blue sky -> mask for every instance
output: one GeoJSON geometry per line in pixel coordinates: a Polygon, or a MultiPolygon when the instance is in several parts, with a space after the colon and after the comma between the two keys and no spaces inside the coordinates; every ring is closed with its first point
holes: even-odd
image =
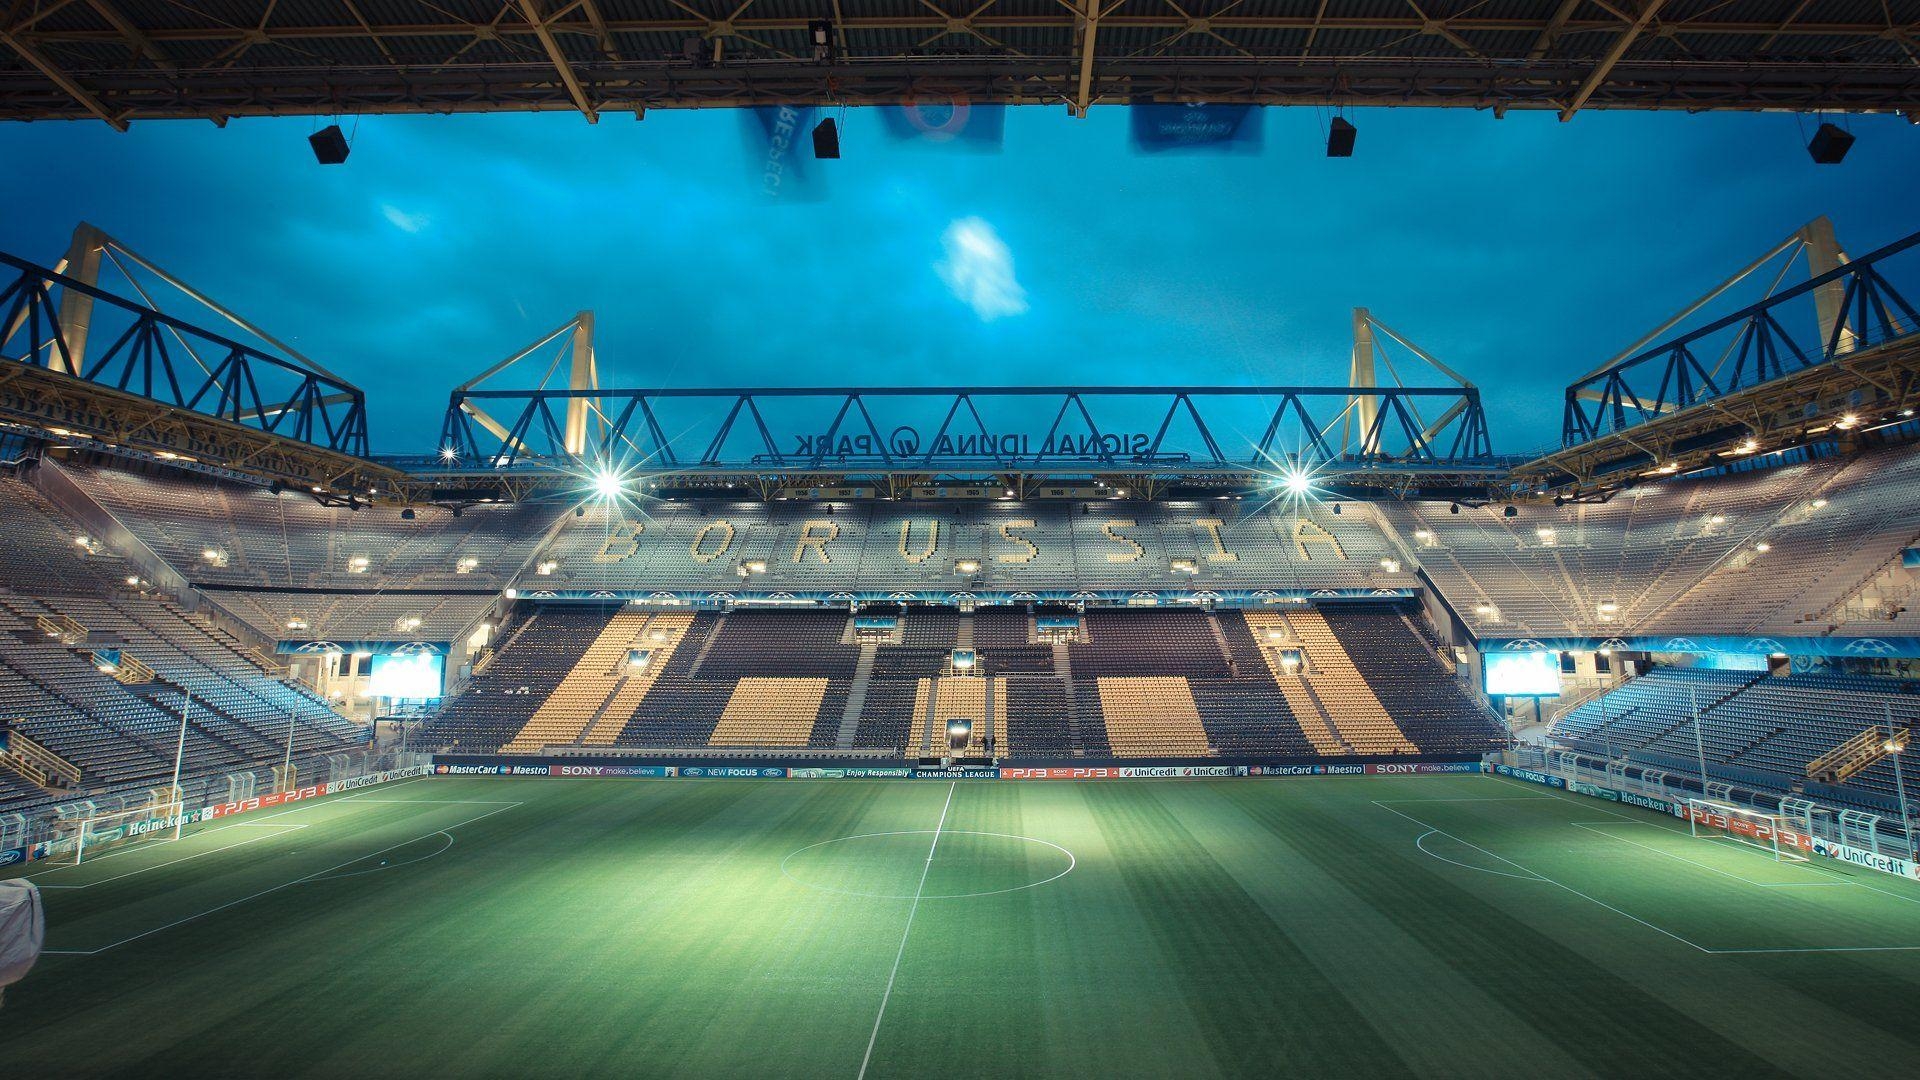
{"type": "Polygon", "coordinates": [[[1516,452],[1557,440],[1563,386],[1812,216],[1827,212],[1848,249],[1859,254],[1920,228],[1910,195],[1920,168],[1920,130],[1890,117],[1853,120],[1859,141],[1842,167],[1814,167],[1803,148],[1812,123],[1784,115],[1583,114],[1566,125],[1547,115],[1412,110],[1362,110],[1354,159],[1322,157],[1324,113],[1269,109],[1261,151],[1240,156],[1135,155],[1117,108],[1075,121],[1059,109],[1011,109],[1000,153],[891,142],[873,112],[850,112],[822,200],[772,203],[763,196],[737,113],[713,110],[605,118],[595,127],[570,114],[363,119],[347,166],[316,167],[305,142],[310,120],[144,123],[123,135],[96,124],[0,125],[0,249],[47,262],[59,256],[74,221],[87,218],[369,391],[377,453],[430,450],[450,387],[583,308],[596,309],[603,384],[682,386],[971,383],[1345,383],[1351,308],[1360,304],[1484,387],[1496,448],[1516,452]]]}

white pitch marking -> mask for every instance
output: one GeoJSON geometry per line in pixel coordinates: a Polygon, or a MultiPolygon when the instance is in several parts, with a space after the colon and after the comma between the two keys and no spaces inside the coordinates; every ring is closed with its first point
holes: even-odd
{"type": "Polygon", "coordinates": [[[367,854],[358,856],[322,870],[173,921],[92,950],[42,950],[53,955],[96,955],[118,947],[297,885],[305,884],[322,878],[333,871],[418,841],[485,818],[523,804],[514,803],[460,821],[441,829],[419,835],[367,854]]]}
{"type": "MultiPolygon", "coordinates": [[[[245,822],[227,822],[210,828],[198,829],[191,835],[202,836],[239,827],[260,827],[267,821],[321,805],[331,805],[358,800],[364,795],[379,791],[389,791],[430,777],[414,777],[409,779],[387,784],[372,785],[356,793],[335,798],[319,797],[303,800],[296,800],[297,804],[270,814],[260,815],[245,822]]],[[[123,855],[150,850],[153,845],[127,848],[95,857],[95,863],[123,855]]],[[[41,871],[39,877],[63,870],[74,869],[83,864],[68,864],[41,871]]],[[[173,843],[172,838],[157,843],[173,843]]],[[[41,885],[43,889],[57,886],[41,885]]]]}
{"type": "MultiPolygon", "coordinates": [[[[1605,832],[1596,826],[1604,825],[1617,827],[1617,823],[1609,821],[1596,823],[1573,822],[1569,824],[1622,843],[1685,863],[1757,887],[1843,887],[1853,884],[1847,881],[1821,881],[1770,883],[1756,881],[1680,855],[1605,832]]],[[[1677,833],[1677,830],[1667,830],[1653,822],[1641,822],[1643,826],[1677,833]]]]}
{"type": "Polygon", "coordinates": [[[898,971],[924,885],[928,875],[957,783],[952,781],[928,854],[919,885],[914,896],[902,936],[858,1074],[856,1080],[863,1080],[869,1065],[883,1018],[896,980],[898,971]]]}
{"type": "Polygon", "coordinates": [[[1703,953],[1707,954],[1710,950],[1664,928],[1640,918],[1582,892],[1554,879],[1539,874],[1524,866],[1456,836],[1375,800],[1375,804],[1389,812],[1505,863],[1548,884],[1553,885],[1703,953]]]}
{"type": "Polygon", "coordinates": [[[1404,804],[1423,803],[1478,802],[1543,801],[1550,801],[1554,797],[1546,795],[1538,796],[1490,797],[1452,797],[1417,799],[1400,799],[1374,800],[1374,802],[1383,804],[1388,803],[1404,804]]]}
{"type": "MultiPolygon", "coordinates": [[[[225,845],[98,880],[81,884],[43,884],[36,881],[36,886],[43,889],[81,890],[136,876],[153,870],[175,865],[202,857],[230,850],[285,834],[273,833],[254,836],[248,839],[225,845]]],[[[255,827],[267,827],[283,829],[300,829],[308,826],[291,824],[267,826],[263,823],[255,823],[255,827]]],[[[55,868],[60,869],[76,868],[85,863],[55,868]]]]}
{"type": "Polygon", "coordinates": [[[1424,842],[1427,837],[1439,834],[1439,830],[1430,830],[1415,840],[1415,847],[1423,853],[1438,860],[1468,869],[1523,881],[1545,881],[1537,876],[1529,877],[1459,862],[1434,852],[1424,847],[1424,842]]]}
{"type": "Polygon", "coordinates": [[[1794,947],[1706,950],[1717,955],[1743,955],[1789,953],[1836,953],[1920,951],[1920,944],[1906,946],[1848,946],[1826,947],[1794,947]]]}
{"type": "MultiPolygon", "coordinates": [[[[785,857],[780,864],[782,876],[805,888],[829,894],[878,899],[899,899],[910,898],[908,894],[877,894],[830,888],[808,882],[789,873],[786,866],[794,857],[818,848],[844,842],[879,837],[930,834],[929,830],[893,830],[834,838],[797,849],[785,857]]],[[[1028,836],[995,832],[957,829],[955,835],[987,836],[1026,841],[1053,848],[1067,857],[1068,867],[1052,877],[1010,888],[968,893],[924,895],[921,899],[967,899],[1006,894],[1035,888],[1063,878],[1077,866],[1077,857],[1069,850],[1058,844],[1028,836]]]]}
{"type": "Polygon", "coordinates": [[[352,873],[313,878],[313,881],[334,881],[418,864],[445,852],[454,845],[455,839],[450,833],[443,831],[434,835],[444,837],[446,841],[444,845],[427,855],[391,866],[383,862],[381,865],[352,873]]]}
{"type": "Polygon", "coordinates": [[[521,805],[512,799],[361,799],[361,805],[380,805],[406,807],[501,807],[501,805],[521,805]]]}
{"type": "MultiPolygon", "coordinates": [[[[1651,820],[1614,811],[1599,805],[1586,805],[1600,801],[1591,799],[1577,800],[1569,796],[1550,791],[1548,797],[1575,804],[1592,811],[1604,813],[1627,822],[1655,827],[1675,834],[1692,836],[1692,832],[1662,823],[1668,816],[1649,810],[1660,820],[1651,820]]],[[[1807,863],[1800,863],[1801,867],[1813,873],[1840,879],[1844,883],[1859,885],[1860,883],[1839,871],[1807,863]]],[[[1741,845],[1742,849],[1756,856],[1766,858],[1765,853],[1747,845],[1741,845]]],[[[1513,784],[1521,784],[1524,782],[1497,776],[1489,776],[1488,779],[1513,784]]]]}

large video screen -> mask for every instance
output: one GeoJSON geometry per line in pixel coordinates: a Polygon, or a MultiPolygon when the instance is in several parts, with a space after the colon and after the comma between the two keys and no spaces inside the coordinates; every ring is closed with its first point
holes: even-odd
{"type": "Polygon", "coordinates": [[[442,696],[444,657],[436,653],[410,652],[374,655],[371,661],[369,690],[373,696],[416,700],[437,699],[442,696]]]}
{"type": "Polygon", "coordinates": [[[1561,672],[1558,656],[1555,652],[1541,650],[1524,652],[1491,652],[1484,655],[1484,683],[1486,693],[1493,696],[1558,696],[1561,691],[1561,672]]]}

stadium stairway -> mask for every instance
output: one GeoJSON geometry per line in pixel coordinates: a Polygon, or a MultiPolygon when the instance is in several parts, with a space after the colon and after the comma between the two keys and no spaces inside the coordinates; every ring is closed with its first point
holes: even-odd
{"type": "Polygon", "coordinates": [[[587,649],[547,697],[519,733],[501,749],[506,753],[533,753],[545,745],[576,743],[616,688],[628,668],[624,661],[628,650],[640,636],[649,617],[644,613],[625,610],[615,613],[587,649]]]}
{"type": "Polygon", "coordinates": [[[1299,636],[1309,671],[1302,678],[1332,722],[1342,741],[1364,754],[1409,754],[1418,752],[1372,690],[1325,619],[1317,610],[1303,609],[1281,615],[1299,636]]]}
{"type": "MultiPolygon", "coordinates": [[[[1315,752],[1323,756],[1336,756],[1352,752],[1352,747],[1343,739],[1317,697],[1299,672],[1282,671],[1273,651],[1261,648],[1261,656],[1289,709],[1315,752]]],[[[1283,615],[1274,613],[1244,612],[1241,617],[1257,644],[1271,630],[1277,630],[1290,642],[1297,641],[1297,637],[1283,615]]]]}
{"type": "Polygon", "coordinates": [[[859,723],[865,707],[877,652],[877,645],[868,644],[861,647],[861,651],[834,741],[834,747],[846,750],[855,748],[859,723]]]}
{"type": "Polygon", "coordinates": [[[966,754],[983,754],[988,704],[993,687],[989,678],[980,676],[943,676],[919,679],[916,688],[915,715],[923,719],[922,751],[924,756],[942,756],[948,752],[947,722],[962,718],[974,722],[966,754]]]}
{"type": "Polygon", "coordinates": [[[582,745],[612,745],[662,676],[693,624],[693,616],[682,614],[661,614],[650,617],[638,633],[638,643],[651,650],[645,670],[625,674],[594,715],[578,740],[582,745]]]}

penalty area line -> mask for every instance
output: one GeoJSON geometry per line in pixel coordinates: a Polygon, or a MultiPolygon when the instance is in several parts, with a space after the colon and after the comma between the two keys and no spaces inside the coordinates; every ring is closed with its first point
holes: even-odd
{"type": "MultiPolygon", "coordinates": [[[[136,876],[154,870],[176,865],[206,856],[231,850],[264,840],[274,839],[287,833],[279,832],[256,835],[248,839],[225,845],[98,880],[79,884],[46,883],[34,882],[39,889],[79,890],[90,888],[136,876]]],[[[287,830],[304,829],[307,825],[284,824],[271,827],[287,830]]],[[[55,869],[79,868],[85,863],[55,869]]],[[[261,823],[254,827],[264,827],[261,823]]]]}
{"type": "Polygon", "coordinates": [[[1374,804],[1406,820],[1500,861],[1540,881],[1557,887],[1702,953],[1713,951],[1673,932],[1591,896],[1559,881],[1541,874],[1512,860],[1479,846],[1375,800],[1374,804]]]}
{"type": "MultiPolygon", "coordinates": [[[[326,876],[343,868],[419,841],[446,834],[451,830],[486,818],[524,804],[512,803],[426,833],[420,834],[370,853],[364,854],[301,877],[201,911],[91,950],[43,950],[43,954],[86,956],[97,955],[121,946],[281,891],[294,886],[326,880],[326,876]]],[[[339,880],[353,875],[343,875],[339,880]]]]}

